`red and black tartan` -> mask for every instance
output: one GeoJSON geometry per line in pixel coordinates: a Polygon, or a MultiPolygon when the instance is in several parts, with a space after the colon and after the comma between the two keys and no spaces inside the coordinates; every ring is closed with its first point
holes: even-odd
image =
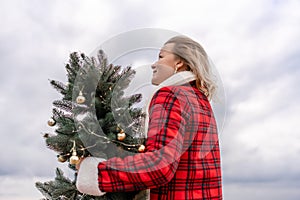
{"type": "Polygon", "coordinates": [[[222,184],[220,155],[217,128],[211,105],[205,96],[196,88],[189,85],[172,86],[161,88],[152,98],[149,111],[149,123],[148,136],[146,144],[146,152],[127,157],[123,159],[119,158],[114,158],[98,164],[98,183],[100,191],[111,192],[141,190],[150,188],[150,200],[191,200],[195,199],[216,200],[222,199],[222,184]]]}

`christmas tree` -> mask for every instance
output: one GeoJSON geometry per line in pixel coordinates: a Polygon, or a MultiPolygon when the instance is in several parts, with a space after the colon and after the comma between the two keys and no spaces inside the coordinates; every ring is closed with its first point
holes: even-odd
{"type": "Polygon", "coordinates": [[[109,63],[103,51],[99,50],[96,57],[89,57],[82,53],[75,52],[70,54],[69,60],[65,67],[67,72],[67,84],[52,79],[50,83],[56,90],[62,94],[62,99],[53,101],[53,114],[47,124],[55,128],[54,133],[45,133],[44,136],[47,147],[55,151],[59,162],[67,162],[70,169],[74,170],[74,181],[64,175],[61,169],[57,168],[55,180],[50,181],[43,183],[37,181],[36,186],[40,192],[45,196],[44,200],[71,199],[93,200],[112,199],[118,200],[127,199],[133,199],[138,192],[132,192],[106,193],[104,196],[98,197],[80,193],[76,188],[76,171],[75,166],[81,157],[93,156],[107,159],[118,156],[123,157],[136,153],[140,153],[144,151],[144,135],[142,126],[144,119],[144,114],[141,108],[133,106],[141,100],[141,94],[136,94],[125,96],[124,92],[134,76],[135,72],[130,66],[124,68],[109,63]]]}

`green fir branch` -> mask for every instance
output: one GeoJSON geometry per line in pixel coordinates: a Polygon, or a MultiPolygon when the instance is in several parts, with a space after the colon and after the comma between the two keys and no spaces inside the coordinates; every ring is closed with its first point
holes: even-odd
{"type": "Polygon", "coordinates": [[[53,87],[63,95],[65,95],[67,93],[66,90],[66,85],[59,81],[53,80],[51,80],[50,83],[53,87]]]}
{"type": "Polygon", "coordinates": [[[74,107],[74,103],[73,105],[72,101],[64,100],[57,100],[53,102],[53,105],[58,108],[62,110],[64,110],[68,112],[71,112],[73,107],[74,107]]]}

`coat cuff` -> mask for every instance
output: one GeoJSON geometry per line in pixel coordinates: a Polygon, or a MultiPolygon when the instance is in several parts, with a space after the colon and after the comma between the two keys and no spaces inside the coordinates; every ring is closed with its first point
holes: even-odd
{"type": "Polygon", "coordinates": [[[105,194],[105,192],[101,192],[98,186],[98,165],[101,161],[102,162],[106,160],[102,158],[90,157],[86,157],[80,164],[80,168],[79,168],[76,182],[76,186],[78,190],[82,193],[91,195],[96,196],[101,196],[105,194]]]}

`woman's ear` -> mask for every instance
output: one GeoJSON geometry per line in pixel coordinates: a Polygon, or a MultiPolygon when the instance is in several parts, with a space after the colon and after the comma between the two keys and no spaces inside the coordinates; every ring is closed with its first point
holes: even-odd
{"type": "Polygon", "coordinates": [[[185,69],[186,64],[185,63],[182,59],[178,59],[175,64],[175,69],[180,70],[181,69],[185,69]]]}

